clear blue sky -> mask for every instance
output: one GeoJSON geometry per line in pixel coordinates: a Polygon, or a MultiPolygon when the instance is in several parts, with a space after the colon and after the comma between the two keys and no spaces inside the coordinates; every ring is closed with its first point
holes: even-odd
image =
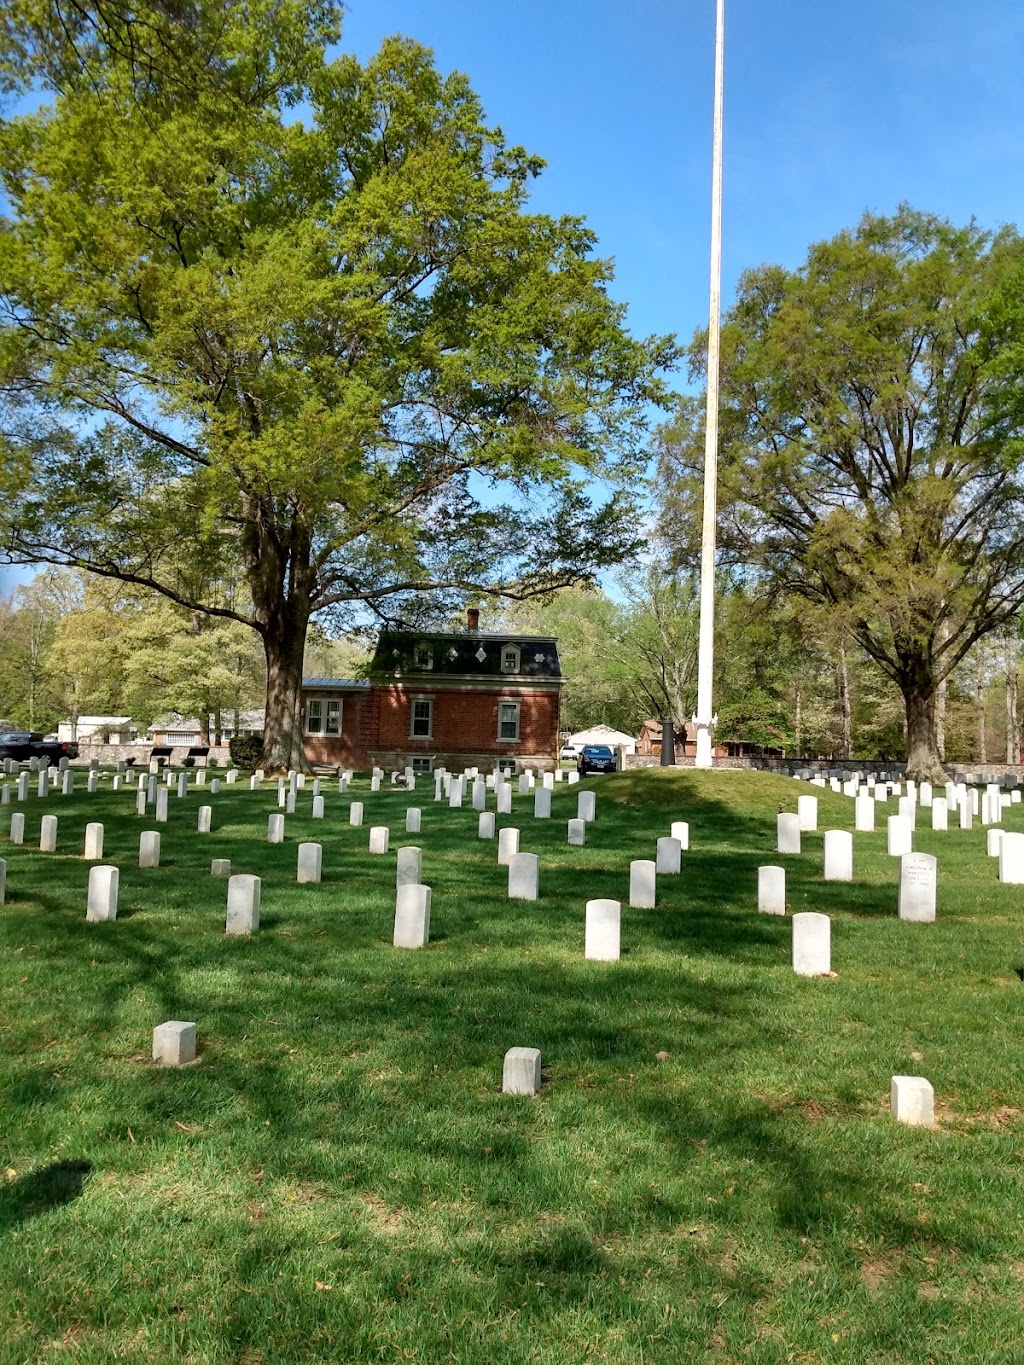
{"type": "MultiPolygon", "coordinates": [[[[1024,221],[1024,3],[1011,0],[727,0],[724,228],[724,299],[729,303],[740,271],[765,261],[798,265],[808,244],[855,223],[865,209],[889,212],[902,200],[962,223],[974,216],[984,226],[1024,221]]],[[[637,332],[674,331],[686,338],[706,319],[715,0],[351,0],[341,46],[366,59],[386,36],[400,31],[434,48],[440,68],[464,70],[483,99],[490,120],[549,163],[534,196],[539,209],[584,214],[617,267],[616,297],[627,303],[637,332]]]]}
{"type": "MultiPolygon", "coordinates": [[[[855,223],[865,209],[889,212],[902,200],[962,223],[973,217],[985,226],[1024,222],[1024,3],[1010,0],[727,0],[724,232],[724,296],[727,306],[741,270],[768,260],[796,266],[810,243],[855,223]]],[[[364,0],[351,0],[341,46],[366,59],[388,34],[404,33],[432,47],[442,70],[462,69],[483,98],[489,119],[549,164],[533,195],[538,209],[584,215],[598,234],[601,252],[616,261],[615,297],[629,304],[631,325],[636,332],[675,332],[687,339],[706,320],[707,296],[714,0],[364,0]]],[[[0,590],[10,586],[11,574],[0,570],[0,590]]]]}

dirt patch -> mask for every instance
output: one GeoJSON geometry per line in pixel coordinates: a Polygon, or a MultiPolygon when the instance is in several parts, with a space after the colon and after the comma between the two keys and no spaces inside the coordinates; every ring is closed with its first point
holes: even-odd
{"type": "Polygon", "coordinates": [[[868,1258],[861,1264],[860,1271],[863,1282],[870,1293],[877,1293],[887,1281],[900,1273],[903,1267],[905,1255],[902,1251],[894,1251],[881,1255],[868,1258]]]}

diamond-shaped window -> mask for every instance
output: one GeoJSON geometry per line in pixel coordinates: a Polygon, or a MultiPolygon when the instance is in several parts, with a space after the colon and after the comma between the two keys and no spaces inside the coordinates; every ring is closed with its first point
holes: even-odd
{"type": "Polygon", "coordinates": [[[539,652],[534,655],[535,662],[539,664],[545,662],[545,655],[539,652]]]}
{"type": "Polygon", "coordinates": [[[482,646],[476,652],[474,657],[482,664],[487,657],[486,652],[482,646]]]}
{"type": "Polygon", "coordinates": [[[451,660],[455,660],[458,656],[458,650],[453,646],[448,649],[448,656],[451,660]]]}

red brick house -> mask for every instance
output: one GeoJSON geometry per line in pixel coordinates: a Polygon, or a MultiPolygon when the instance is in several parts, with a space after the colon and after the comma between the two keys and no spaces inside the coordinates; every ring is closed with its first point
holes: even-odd
{"type": "Polygon", "coordinates": [[[557,765],[559,741],[559,700],[563,683],[556,639],[512,634],[484,634],[473,628],[459,634],[384,630],[380,636],[367,681],[319,678],[304,678],[301,703],[305,753],[310,762],[364,769],[376,765],[390,771],[410,765],[425,772],[438,765],[454,770],[473,765],[486,770],[505,760],[515,767],[552,768],[557,765]]]}

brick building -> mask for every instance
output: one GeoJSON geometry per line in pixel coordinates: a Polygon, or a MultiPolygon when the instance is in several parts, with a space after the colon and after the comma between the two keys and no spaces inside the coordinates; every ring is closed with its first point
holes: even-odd
{"type": "Polygon", "coordinates": [[[390,771],[410,765],[424,771],[443,765],[451,770],[475,765],[485,770],[508,759],[516,767],[551,768],[557,765],[559,738],[559,701],[563,681],[555,638],[481,633],[476,627],[479,616],[471,611],[466,633],[383,631],[365,681],[313,678],[303,679],[302,716],[305,752],[310,762],[364,769],[376,765],[390,771]]]}

